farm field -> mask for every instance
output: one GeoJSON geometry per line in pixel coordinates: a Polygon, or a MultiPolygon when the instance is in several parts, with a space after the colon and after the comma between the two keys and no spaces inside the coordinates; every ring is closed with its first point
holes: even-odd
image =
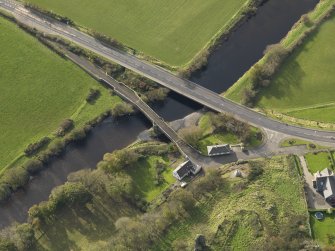
{"type": "Polygon", "coordinates": [[[63,59],[42,45],[34,38],[24,32],[15,25],[0,17],[1,32],[0,37],[0,45],[7,48],[0,51],[0,82],[1,90],[0,97],[1,103],[0,114],[1,120],[0,129],[1,133],[0,138],[1,143],[0,150],[0,169],[4,168],[14,159],[23,154],[23,151],[28,144],[35,142],[45,136],[49,135],[56,130],[61,122],[67,118],[72,118],[76,125],[83,125],[87,120],[92,118],[121,101],[118,97],[109,96],[109,92],[93,80],[80,69],[71,63],[63,59]],[[101,96],[94,105],[89,105],[85,100],[91,88],[100,89],[101,96]]]}
{"type": "Polygon", "coordinates": [[[335,42],[335,36],[334,32],[335,26],[335,15],[332,18],[321,25],[320,29],[310,36],[305,43],[290,56],[281,69],[269,87],[262,92],[258,106],[267,109],[274,109],[291,116],[303,119],[310,120],[333,123],[335,122],[335,98],[333,94],[335,73],[333,70],[333,66],[335,54],[335,49],[333,45],[335,42]]]}
{"type": "Polygon", "coordinates": [[[137,1],[125,0],[127,1],[105,0],[92,1],[86,0],[82,1],[78,0],[69,1],[65,0],[52,1],[48,0],[28,0],[28,2],[35,4],[41,7],[70,18],[80,25],[105,34],[114,38],[126,45],[166,63],[172,66],[181,66],[187,64],[197,53],[203,49],[206,45],[215,35],[226,27],[234,16],[248,0],[210,0],[206,1],[198,0],[190,0],[182,1],[174,0],[166,1],[162,0],[152,1],[141,0],[137,1]]]}
{"type": "MultiPolygon", "coordinates": [[[[281,113],[294,118],[305,125],[310,125],[309,121],[314,121],[326,123],[334,123],[335,101],[334,96],[331,91],[334,87],[334,72],[332,69],[333,59],[335,55],[335,50],[333,46],[335,40],[335,36],[333,31],[335,27],[335,14],[310,34],[304,41],[286,60],[279,71],[271,82],[269,87],[260,92],[256,107],[276,116],[281,113]]],[[[224,96],[237,102],[242,102],[244,92],[245,88],[250,88],[250,77],[251,70],[250,70],[242,77],[228,90],[224,94],[224,96]]],[[[301,22],[292,29],[285,38],[281,41],[281,45],[285,48],[291,48],[300,38],[302,34],[310,29],[310,26],[301,22]]],[[[333,0],[326,0],[318,4],[314,11],[308,14],[309,20],[314,23],[318,23],[325,14],[329,12],[334,2],[333,0]]],[[[265,56],[258,63],[261,67],[266,61],[265,56]]]]}
{"type": "Polygon", "coordinates": [[[333,167],[331,159],[331,157],[328,152],[320,152],[316,154],[312,153],[310,153],[305,155],[305,158],[307,162],[309,171],[313,174],[326,168],[328,168],[332,169],[333,167]]]}
{"type": "MultiPolygon", "coordinates": [[[[232,171],[228,171],[228,168],[222,167],[226,171],[223,191],[218,191],[206,196],[207,198],[200,202],[199,205],[192,210],[188,218],[171,227],[170,231],[160,239],[162,240],[151,250],[170,250],[180,242],[188,244],[189,248],[193,244],[195,236],[200,233],[205,235],[208,244],[214,250],[220,250],[224,247],[234,250],[256,250],[269,240],[271,234],[268,230],[281,231],[288,223],[292,228],[292,222],[288,219],[307,216],[302,187],[296,167],[285,157],[277,157],[270,160],[258,160],[250,162],[252,166],[260,167],[265,171],[253,181],[249,183],[244,178],[231,178],[232,171]],[[290,208],[289,214],[286,208],[290,208]]],[[[237,167],[243,172],[248,173],[248,165],[244,165],[237,167]]]]}

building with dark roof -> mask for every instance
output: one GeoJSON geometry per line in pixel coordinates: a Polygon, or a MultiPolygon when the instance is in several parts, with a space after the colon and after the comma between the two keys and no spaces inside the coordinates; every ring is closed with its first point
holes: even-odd
{"type": "Polygon", "coordinates": [[[193,164],[189,159],[178,166],[173,172],[173,176],[179,180],[181,180],[185,177],[191,174],[195,175],[196,174],[201,170],[201,166],[193,164]]]}
{"type": "Polygon", "coordinates": [[[224,145],[219,145],[207,146],[208,156],[213,156],[226,155],[231,154],[231,149],[229,144],[222,144],[224,145]]]}
{"type": "Polygon", "coordinates": [[[315,179],[313,182],[314,187],[316,191],[323,195],[325,199],[330,205],[335,206],[335,177],[333,172],[327,168],[325,168],[325,169],[314,174],[315,179]]]}

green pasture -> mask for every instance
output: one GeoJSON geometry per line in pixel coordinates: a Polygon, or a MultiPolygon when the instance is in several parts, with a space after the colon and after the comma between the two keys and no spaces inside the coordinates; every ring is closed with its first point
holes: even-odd
{"type": "Polygon", "coordinates": [[[166,63],[172,66],[181,66],[187,64],[198,52],[202,50],[213,37],[218,33],[222,33],[234,17],[248,0],[187,0],[183,1],[177,0],[148,0],[125,0],[121,1],[113,0],[99,0],[95,1],[83,0],[71,0],[73,1],[61,0],[54,1],[46,0],[28,0],[27,2],[33,3],[43,8],[70,18],[80,25],[105,34],[114,38],[126,45],[166,63]]]}
{"type": "Polygon", "coordinates": [[[21,155],[26,146],[55,131],[63,120],[67,118],[75,119],[76,125],[82,125],[88,120],[98,115],[100,111],[104,111],[121,100],[117,97],[111,97],[106,89],[102,87],[81,70],[70,62],[63,59],[42,45],[34,38],[22,31],[14,24],[0,17],[0,43],[1,47],[0,54],[0,98],[1,102],[0,113],[1,120],[0,127],[1,134],[0,139],[2,143],[0,147],[0,169],[4,168],[14,159],[21,155]],[[94,105],[88,104],[85,100],[91,88],[100,89],[101,95],[94,105]]]}
{"type": "MultiPolygon", "coordinates": [[[[333,46],[335,42],[335,15],[326,21],[306,38],[302,44],[287,58],[277,74],[271,82],[270,86],[261,91],[259,100],[256,106],[259,108],[270,111],[274,111],[298,118],[328,123],[335,123],[335,96],[333,95],[335,74],[333,69],[335,53],[335,47],[333,46]]],[[[225,93],[226,97],[235,101],[241,102],[243,90],[250,85],[249,76],[248,71],[236,84],[225,93]]],[[[302,23],[293,28],[281,42],[284,47],[289,48],[300,39],[301,36],[310,28],[302,23]]],[[[327,0],[320,3],[316,9],[308,15],[312,22],[317,22],[324,13],[329,10],[334,3],[334,0],[327,0]]],[[[258,62],[262,65],[265,62],[264,58],[258,62]]]]}

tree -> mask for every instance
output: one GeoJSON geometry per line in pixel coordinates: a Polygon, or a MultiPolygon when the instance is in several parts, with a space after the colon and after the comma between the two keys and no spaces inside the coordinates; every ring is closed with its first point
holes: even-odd
{"type": "Polygon", "coordinates": [[[140,157],[141,156],[132,149],[126,149],[128,148],[125,149],[117,150],[112,153],[108,153],[104,155],[103,161],[99,162],[98,164],[98,168],[112,173],[117,172],[128,167],[129,167],[135,163],[140,157]]]}
{"type": "Polygon", "coordinates": [[[34,174],[38,172],[43,168],[43,164],[40,160],[36,159],[31,159],[29,160],[23,164],[23,168],[31,174],[34,174]]]}
{"type": "Polygon", "coordinates": [[[29,181],[29,177],[30,177],[28,173],[24,168],[20,167],[14,167],[16,168],[12,168],[5,172],[3,179],[3,183],[7,183],[11,186],[12,190],[16,190],[21,187],[22,187],[29,181]]]}
{"type": "Polygon", "coordinates": [[[72,206],[76,204],[83,205],[92,200],[92,195],[85,187],[82,183],[78,182],[67,182],[63,185],[57,187],[53,189],[50,196],[49,197],[49,203],[54,203],[56,209],[64,205],[72,206]]]}
{"type": "Polygon", "coordinates": [[[180,130],[179,133],[184,140],[193,147],[197,147],[201,138],[203,134],[202,129],[196,126],[190,126],[192,127],[187,127],[180,130]]]}
{"type": "Polygon", "coordinates": [[[122,116],[131,114],[133,111],[133,107],[130,105],[126,103],[122,102],[118,103],[112,108],[112,116],[116,117],[120,117],[122,116]]]}

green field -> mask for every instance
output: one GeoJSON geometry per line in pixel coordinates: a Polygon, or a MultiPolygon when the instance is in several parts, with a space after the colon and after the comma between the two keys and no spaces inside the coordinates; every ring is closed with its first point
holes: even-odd
{"type": "Polygon", "coordinates": [[[317,220],[314,215],[315,214],[314,212],[310,214],[310,222],[312,230],[313,237],[317,242],[323,246],[331,246],[335,244],[335,236],[334,232],[335,226],[335,219],[334,212],[330,215],[325,212],[323,212],[326,216],[324,220],[317,220]]]}
{"type": "Polygon", "coordinates": [[[335,16],[323,24],[318,31],[308,38],[304,45],[294,52],[285,63],[269,87],[264,91],[258,105],[270,109],[275,109],[295,116],[295,117],[312,120],[317,120],[325,122],[335,122],[334,110],[335,108],[335,96],[331,90],[334,90],[334,85],[335,73],[333,68],[335,53],[334,42],[335,44],[335,16]],[[323,108],[315,109],[311,108],[312,106],[317,107],[322,105],[323,108]],[[323,105],[333,103],[332,105],[325,107],[323,105]]]}
{"type": "Polygon", "coordinates": [[[114,0],[100,0],[96,1],[82,0],[71,0],[73,1],[61,0],[54,1],[46,0],[29,0],[27,1],[36,4],[45,9],[51,10],[57,13],[70,18],[80,25],[108,35],[116,39],[126,45],[164,62],[172,66],[180,66],[188,63],[220,30],[225,28],[234,16],[248,0],[209,0],[205,1],[201,0],[184,0],[186,1],[172,0],[167,1],[161,0],[139,0],[135,1],[129,0],[120,1],[114,0]]]}
{"type": "Polygon", "coordinates": [[[0,50],[0,84],[1,88],[0,97],[1,102],[0,113],[1,120],[0,129],[1,133],[0,138],[1,143],[0,150],[0,169],[5,167],[14,159],[21,155],[26,146],[55,131],[63,120],[70,117],[75,120],[76,125],[81,125],[121,100],[117,97],[111,97],[107,91],[94,81],[80,69],[71,63],[61,58],[42,45],[34,38],[22,31],[15,25],[1,18],[0,23],[1,30],[0,37],[0,43],[2,50],[0,50]],[[101,95],[94,105],[89,105],[85,100],[91,87],[101,90],[101,95]]]}
{"type": "MultiPolygon", "coordinates": [[[[306,210],[301,182],[299,176],[295,167],[288,163],[287,157],[277,157],[270,160],[261,160],[253,161],[252,165],[259,166],[264,169],[264,173],[254,182],[250,184],[246,184],[244,179],[239,178],[231,179],[231,171],[226,171],[225,178],[225,185],[223,189],[206,196],[193,210],[189,212],[190,217],[172,226],[166,235],[162,236],[161,241],[154,246],[153,250],[172,250],[176,243],[181,242],[190,247],[194,246],[194,239],[197,234],[204,234],[212,250],[246,250],[259,250],[269,240],[271,233],[280,230],[284,225],[289,224],[289,217],[295,217],[299,215],[306,215],[306,210]]],[[[238,166],[244,172],[248,172],[248,166],[238,166]]],[[[183,250],[192,250],[186,248],[183,250]]]]}
{"type": "MultiPolygon", "coordinates": [[[[270,86],[261,91],[256,107],[271,113],[281,113],[298,119],[309,120],[327,123],[335,123],[335,97],[333,94],[335,73],[333,68],[335,53],[335,49],[333,45],[335,42],[335,16],[333,15],[330,19],[321,24],[322,25],[309,35],[302,45],[301,45],[288,57],[279,71],[271,82],[270,86]]],[[[250,86],[249,76],[251,71],[248,71],[236,84],[225,93],[225,97],[241,103],[244,88],[250,86]]],[[[286,48],[291,48],[310,27],[301,23],[295,26],[281,42],[282,46],[286,48]]],[[[333,0],[328,0],[320,2],[314,11],[309,14],[309,17],[312,22],[318,23],[320,19],[331,7],[335,1],[333,0]]],[[[267,61],[263,57],[258,64],[262,65],[267,61]]]]}
{"type": "Polygon", "coordinates": [[[140,160],[136,166],[134,166],[126,172],[132,177],[136,186],[137,190],[146,200],[150,202],[154,199],[170,185],[176,181],[172,174],[173,169],[170,166],[169,160],[166,156],[165,158],[157,156],[150,156],[150,157],[140,160]],[[165,170],[162,174],[164,181],[161,185],[156,185],[155,182],[157,162],[158,162],[165,166],[165,170]]]}
{"type": "Polygon", "coordinates": [[[305,155],[306,163],[307,161],[309,171],[313,174],[326,168],[332,168],[332,163],[330,159],[330,156],[328,152],[319,152],[321,153],[313,154],[315,153],[310,153],[305,155]]]}

